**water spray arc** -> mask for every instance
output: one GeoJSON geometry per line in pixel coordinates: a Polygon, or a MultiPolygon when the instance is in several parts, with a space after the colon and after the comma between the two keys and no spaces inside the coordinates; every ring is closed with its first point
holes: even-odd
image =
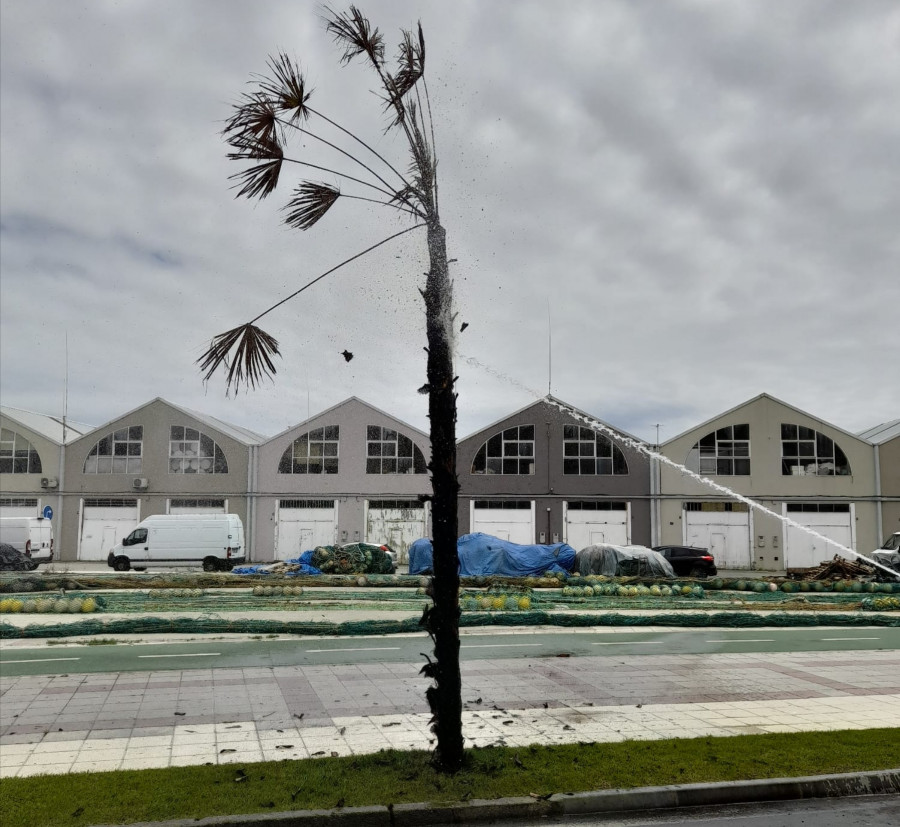
{"type": "Polygon", "coordinates": [[[601,433],[617,442],[661,463],[669,466],[710,488],[767,515],[775,518],[783,524],[796,528],[816,538],[834,546],[842,552],[863,560],[895,577],[896,572],[872,559],[825,536],[811,528],[780,514],[750,498],[693,471],[638,441],[625,436],[600,422],[549,396],[545,396],[515,379],[482,363],[474,357],[459,355],[467,365],[480,369],[499,380],[513,385],[535,397],[544,401],[598,433],[601,433]]]}

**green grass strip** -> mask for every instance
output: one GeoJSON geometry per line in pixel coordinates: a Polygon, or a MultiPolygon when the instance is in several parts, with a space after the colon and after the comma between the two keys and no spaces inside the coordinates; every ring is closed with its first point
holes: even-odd
{"type": "Polygon", "coordinates": [[[370,755],[228,765],[6,778],[0,786],[0,823],[23,827],[72,827],[295,810],[423,802],[438,805],[470,800],[608,789],[884,770],[900,767],[900,728],[858,731],[854,730],[513,748],[493,747],[467,750],[466,767],[455,776],[439,776],[430,766],[427,752],[386,751],[370,755]]]}

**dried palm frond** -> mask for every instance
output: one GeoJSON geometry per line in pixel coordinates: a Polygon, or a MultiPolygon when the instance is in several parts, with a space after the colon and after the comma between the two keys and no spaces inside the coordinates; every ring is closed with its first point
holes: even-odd
{"type": "Polygon", "coordinates": [[[335,42],[344,47],[344,53],[340,62],[347,64],[360,54],[367,54],[374,66],[379,67],[383,64],[384,56],[383,38],[377,28],[372,28],[369,21],[356,6],[351,5],[349,11],[340,15],[326,5],[326,30],[333,35],[335,42]]]}
{"type": "Polygon", "coordinates": [[[395,192],[392,197],[389,203],[399,203],[408,205],[414,208],[416,203],[420,202],[419,192],[412,185],[407,185],[395,192]]]}
{"type": "Polygon", "coordinates": [[[295,124],[309,117],[307,102],[311,94],[305,87],[305,81],[298,65],[290,60],[283,52],[276,58],[269,58],[269,66],[272,73],[272,78],[261,78],[260,89],[280,110],[291,112],[289,120],[295,124]]]}
{"type": "Polygon", "coordinates": [[[265,162],[230,176],[240,188],[237,197],[243,196],[264,198],[276,188],[283,161],[283,152],[275,137],[264,139],[247,133],[243,133],[232,137],[229,142],[236,151],[228,154],[229,160],[261,160],[265,162]]]}
{"type": "Polygon", "coordinates": [[[280,354],[277,340],[251,323],[246,323],[214,337],[210,346],[197,361],[204,372],[203,381],[208,381],[223,363],[227,367],[226,384],[228,389],[239,389],[242,384],[253,389],[264,378],[271,378],[277,373],[271,357],[280,354]],[[229,357],[230,351],[236,347],[233,357],[229,357]]]}
{"type": "Polygon", "coordinates": [[[418,26],[418,43],[413,42],[412,33],[406,30],[402,30],[403,38],[399,48],[398,60],[399,68],[394,78],[396,94],[402,97],[413,88],[424,73],[425,63],[425,50],[424,37],[421,24],[418,26]]]}
{"type": "Polygon", "coordinates": [[[242,103],[235,105],[233,115],[226,123],[223,133],[232,145],[236,139],[251,137],[265,143],[276,141],[278,124],[275,104],[265,95],[261,93],[244,95],[242,103]]]}
{"type": "Polygon", "coordinates": [[[294,195],[284,209],[289,211],[284,223],[292,227],[303,230],[309,229],[324,215],[340,196],[340,191],[335,187],[324,183],[304,182],[295,191],[294,195]]]}

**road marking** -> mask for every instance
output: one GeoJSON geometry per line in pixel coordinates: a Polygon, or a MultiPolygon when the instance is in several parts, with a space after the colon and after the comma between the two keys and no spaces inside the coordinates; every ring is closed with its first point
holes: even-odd
{"type": "Polygon", "coordinates": [[[648,641],[636,641],[614,642],[593,642],[592,645],[602,645],[606,646],[613,645],[628,645],[651,644],[655,645],[660,643],[663,641],[653,640],[648,641]]]}
{"type": "Polygon", "coordinates": [[[462,645],[461,648],[503,648],[526,647],[539,647],[544,644],[538,643],[520,643],[518,644],[476,644],[462,645]]]}
{"type": "Polygon", "coordinates": [[[0,665],[24,663],[56,662],[61,661],[76,661],[81,659],[77,657],[72,657],[68,658],[54,658],[34,659],[12,660],[0,660],[0,665]]]}
{"type": "Polygon", "coordinates": [[[136,656],[139,658],[172,658],[195,657],[201,657],[218,656],[222,653],[190,653],[186,654],[166,654],[142,655],[136,656]]]}
{"type": "Polygon", "coordinates": [[[756,642],[774,642],[775,639],[745,639],[722,639],[710,640],[704,641],[707,643],[733,643],[756,642]]]}
{"type": "Polygon", "coordinates": [[[819,640],[826,641],[861,640],[879,640],[879,637],[841,637],[837,638],[823,638],[819,640]]]}
{"type": "Polygon", "coordinates": [[[365,647],[361,648],[340,648],[318,649],[311,649],[305,651],[308,653],[342,652],[356,652],[379,651],[391,651],[398,650],[402,647],[365,647]]]}

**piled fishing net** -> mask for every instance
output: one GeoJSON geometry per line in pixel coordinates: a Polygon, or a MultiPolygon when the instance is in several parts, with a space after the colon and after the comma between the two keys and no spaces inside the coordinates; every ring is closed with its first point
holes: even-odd
{"type": "Polygon", "coordinates": [[[394,561],[387,547],[363,543],[355,543],[341,546],[320,546],[315,548],[312,557],[312,565],[324,573],[331,574],[391,574],[394,570],[394,561]]]}

